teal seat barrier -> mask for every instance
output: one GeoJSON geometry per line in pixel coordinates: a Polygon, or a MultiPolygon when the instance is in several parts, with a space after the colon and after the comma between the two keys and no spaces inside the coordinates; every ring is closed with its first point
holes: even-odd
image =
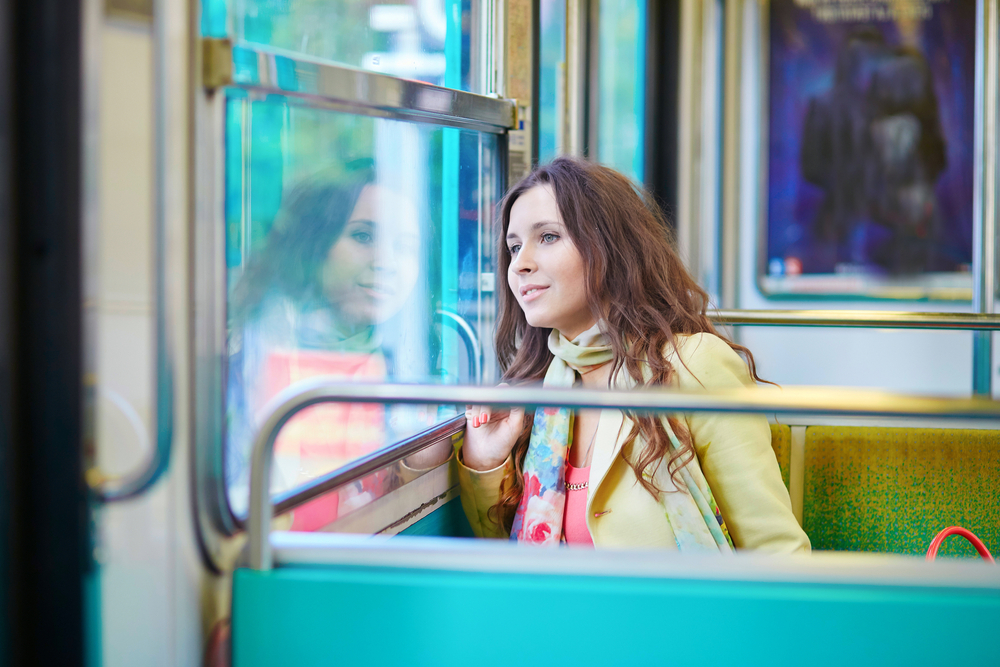
{"type": "Polygon", "coordinates": [[[317,536],[330,541],[325,559],[347,557],[341,562],[322,562],[325,554],[315,551],[316,565],[282,565],[282,548],[275,550],[276,569],[264,571],[239,569],[234,576],[233,628],[234,666],[359,664],[368,667],[396,665],[468,666],[473,665],[707,665],[711,664],[774,665],[1000,664],[1000,647],[995,638],[1000,622],[1000,568],[974,562],[928,563],[911,557],[839,555],[776,559],[745,556],[699,564],[690,558],[651,552],[544,551],[517,549],[497,542],[397,537],[365,548],[356,536],[317,536]],[[921,586],[920,572],[943,575],[921,586]],[[585,574],[611,570],[615,577],[585,574]],[[493,571],[467,571],[470,566],[493,571]]]}
{"type": "MultiPolygon", "coordinates": [[[[317,378],[278,394],[255,442],[252,457],[247,567],[236,570],[233,582],[233,657],[235,666],[353,664],[378,665],[584,665],[715,664],[770,665],[1000,664],[1000,567],[981,562],[951,559],[930,563],[917,556],[841,554],[783,557],[744,553],[731,556],[642,551],[525,548],[503,541],[398,536],[393,538],[321,533],[270,533],[274,508],[268,490],[273,442],[282,425],[302,408],[327,401],[515,405],[634,409],[693,410],[904,417],[913,415],[1000,421],[1000,403],[973,399],[933,399],[858,392],[785,392],[778,396],[758,390],[690,394],[648,390],[631,392],[397,385],[363,386],[317,378]]],[[[410,528],[425,534],[455,534],[460,521],[454,501],[410,528]]],[[[351,474],[360,477],[391,462],[383,452],[357,464],[351,474]]],[[[401,459],[427,444],[415,441],[400,445],[390,456],[401,459]]]]}

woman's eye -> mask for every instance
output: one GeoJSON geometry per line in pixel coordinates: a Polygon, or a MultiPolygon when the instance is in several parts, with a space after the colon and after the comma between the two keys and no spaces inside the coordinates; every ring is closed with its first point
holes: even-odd
{"type": "Polygon", "coordinates": [[[559,238],[556,234],[550,233],[546,233],[541,236],[543,243],[551,243],[555,241],[559,238]]]}
{"type": "Polygon", "coordinates": [[[516,254],[519,250],[521,246],[518,244],[516,244],[509,247],[509,253],[512,255],[516,254]]]}
{"type": "Polygon", "coordinates": [[[374,242],[374,238],[371,233],[363,231],[357,231],[352,234],[352,238],[359,243],[365,245],[369,245],[374,242]]]}

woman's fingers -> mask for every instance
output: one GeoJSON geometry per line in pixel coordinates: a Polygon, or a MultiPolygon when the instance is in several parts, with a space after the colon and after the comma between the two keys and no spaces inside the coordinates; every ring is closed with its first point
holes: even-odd
{"type": "MultiPolygon", "coordinates": [[[[465,414],[468,423],[475,429],[490,423],[498,424],[508,418],[510,414],[515,413],[518,418],[523,415],[523,408],[495,408],[488,406],[483,406],[467,405],[465,414]]],[[[500,383],[498,387],[508,387],[508,383],[500,383]]]]}
{"type": "Polygon", "coordinates": [[[465,415],[468,423],[472,425],[473,428],[477,428],[489,422],[491,417],[491,409],[487,406],[467,406],[465,415]]]}

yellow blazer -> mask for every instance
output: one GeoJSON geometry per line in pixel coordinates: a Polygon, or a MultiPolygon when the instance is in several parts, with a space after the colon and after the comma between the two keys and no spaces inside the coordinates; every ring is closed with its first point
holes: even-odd
{"type": "MultiPolygon", "coordinates": [[[[780,553],[809,552],[810,541],[795,519],[770,441],[770,429],[765,417],[756,415],[697,413],[683,414],[703,471],[737,548],[780,553]]],[[[625,442],[633,424],[618,410],[603,410],[601,415],[592,458],[586,519],[595,547],[653,547],[677,550],[676,540],[659,504],[637,481],[632,467],[619,455],[631,456],[642,448],[625,442]]],[[[675,371],[671,383],[683,390],[729,388],[755,385],[742,358],[719,337],[706,333],[677,337],[677,349],[666,354],[675,371]]],[[[458,465],[462,505],[477,537],[505,538],[509,537],[487,514],[499,497],[501,480],[512,465],[511,459],[493,470],[478,472],[465,466],[460,455],[458,465]]]]}

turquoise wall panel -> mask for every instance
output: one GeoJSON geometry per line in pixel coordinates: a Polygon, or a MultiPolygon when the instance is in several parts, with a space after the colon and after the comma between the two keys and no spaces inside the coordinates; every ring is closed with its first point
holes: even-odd
{"type": "Polygon", "coordinates": [[[474,534],[461,506],[460,501],[457,497],[400,532],[398,535],[448,537],[462,537],[473,538],[474,534]]]}
{"type": "Polygon", "coordinates": [[[233,641],[235,667],[336,664],[469,666],[554,665],[775,665],[1000,664],[1000,645],[995,638],[1000,622],[1000,592],[845,585],[796,584],[483,573],[355,567],[295,567],[262,572],[239,568],[234,575],[233,641]]]}

